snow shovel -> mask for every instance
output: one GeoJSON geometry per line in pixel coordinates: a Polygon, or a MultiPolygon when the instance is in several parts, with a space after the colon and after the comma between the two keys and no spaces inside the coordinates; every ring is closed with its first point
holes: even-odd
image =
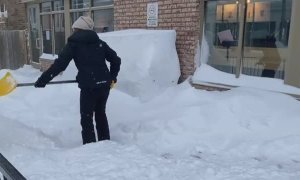
{"type": "MultiPolygon", "coordinates": [[[[8,94],[13,91],[16,87],[29,86],[34,86],[35,83],[17,83],[17,82],[12,76],[10,72],[7,72],[3,78],[1,79],[0,80],[0,96],[4,96],[8,94]]],[[[74,80],[66,80],[64,81],[55,81],[47,83],[48,84],[58,84],[71,83],[75,83],[78,81],[74,80]]]]}

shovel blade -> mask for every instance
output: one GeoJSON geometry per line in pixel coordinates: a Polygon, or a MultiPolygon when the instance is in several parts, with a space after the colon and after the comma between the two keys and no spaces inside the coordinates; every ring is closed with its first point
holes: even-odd
{"type": "Polygon", "coordinates": [[[16,80],[13,78],[10,72],[7,72],[3,78],[1,79],[0,80],[0,96],[4,96],[8,94],[14,90],[16,88],[17,84],[16,80]]]}

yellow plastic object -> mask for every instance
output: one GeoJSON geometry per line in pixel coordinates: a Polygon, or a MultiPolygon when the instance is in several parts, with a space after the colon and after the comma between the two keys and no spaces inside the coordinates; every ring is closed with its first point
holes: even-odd
{"type": "Polygon", "coordinates": [[[114,82],[113,80],[110,86],[110,89],[114,88],[115,84],[115,80],[114,82]]]}
{"type": "Polygon", "coordinates": [[[15,79],[12,76],[10,72],[7,72],[3,78],[1,79],[0,80],[0,96],[4,96],[8,94],[12,91],[17,87],[17,83],[15,79]]]}

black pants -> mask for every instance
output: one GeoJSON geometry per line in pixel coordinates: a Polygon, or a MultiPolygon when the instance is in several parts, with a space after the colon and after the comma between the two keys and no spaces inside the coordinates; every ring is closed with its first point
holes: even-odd
{"type": "Polygon", "coordinates": [[[94,142],[96,142],[96,138],[94,130],[93,118],[95,115],[95,120],[98,139],[98,141],[104,140],[108,140],[110,139],[109,128],[107,119],[106,114],[106,105],[109,94],[110,89],[109,85],[105,86],[95,89],[81,89],[80,98],[80,110],[81,116],[82,136],[83,144],[94,142]]]}

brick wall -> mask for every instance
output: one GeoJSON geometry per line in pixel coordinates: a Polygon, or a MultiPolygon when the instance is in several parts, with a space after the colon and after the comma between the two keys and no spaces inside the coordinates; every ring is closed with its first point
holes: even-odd
{"type": "Polygon", "coordinates": [[[0,0],[0,5],[4,3],[8,12],[8,17],[6,20],[5,25],[0,25],[0,29],[13,30],[22,30],[26,29],[26,15],[25,4],[21,3],[18,3],[18,0],[0,0]]]}
{"type": "Polygon", "coordinates": [[[196,67],[195,68],[194,58],[196,50],[197,44],[200,38],[200,34],[202,34],[201,27],[201,18],[200,16],[203,10],[204,6],[204,0],[159,0],[155,1],[151,0],[114,0],[114,10],[115,26],[115,30],[118,30],[132,28],[155,29],[171,29],[176,30],[177,36],[176,44],[177,50],[179,56],[181,68],[181,80],[186,79],[190,75],[192,75],[196,67]],[[158,28],[147,28],[147,4],[151,2],[158,2],[158,28]]]}

